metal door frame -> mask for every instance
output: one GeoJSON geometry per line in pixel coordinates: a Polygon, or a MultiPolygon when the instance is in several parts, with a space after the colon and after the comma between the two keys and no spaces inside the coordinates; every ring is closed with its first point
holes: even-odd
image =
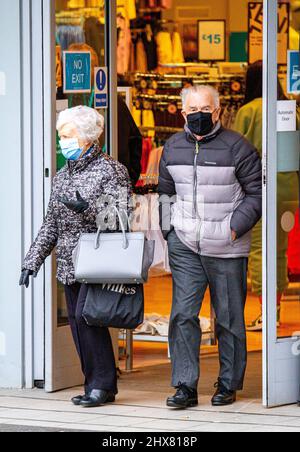
{"type": "MultiPolygon", "coordinates": [[[[55,133],[56,125],[56,85],[55,62],[55,1],[43,0],[43,46],[44,88],[43,92],[44,100],[44,168],[49,170],[50,177],[44,177],[44,209],[46,209],[50,196],[52,181],[56,166],[55,157],[56,137],[55,133]]],[[[45,375],[45,391],[52,392],[67,387],[71,387],[81,382],[81,373],[78,366],[71,368],[75,371],[65,375],[59,374],[56,370],[56,361],[62,358],[58,352],[59,345],[56,340],[59,332],[62,340],[66,343],[70,342],[70,354],[74,351],[70,327],[57,327],[57,309],[55,276],[53,272],[53,259],[51,258],[45,263],[45,281],[44,288],[45,310],[45,353],[44,357],[45,375]]],[[[106,6],[106,25],[105,30],[106,50],[105,55],[109,73],[109,102],[108,123],[106,128],[107,138],[107,148],[112,156],[116,158],[118,154],[117,96],[117,60],[116,56],[117,42],[117,31],[116,26],[110,26],[116,23],[116,0],[105,0],[106,6]]]]}
{"type": "Polygon", "coordinates": [[[264,65],[263,134],[263,322],[264,326],[263,337],[263,406],[270,407],[296,403],[299,396],[300,370],[299,356],[293,355],[293,347],[295,338],[279,339],[277,335],[277,318],[276,314],[277,302],[277,185],[277,77],[278,73],[277,60],[277,32],[278,28],[277,1],[271,0],[264,0],[264,39],[263,61],[264,65]]]}

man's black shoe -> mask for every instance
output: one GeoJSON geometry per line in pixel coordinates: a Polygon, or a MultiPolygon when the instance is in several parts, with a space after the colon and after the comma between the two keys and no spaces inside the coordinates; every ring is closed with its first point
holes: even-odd
{"type": "Polygon", "coordinates": [[[236,402],[236,393],[237,392],[228,390],[221,382],[217,382],[215,386],[217,390],[212,399],[212,406],[224,406],[231,405],[236,402]]]}
{"type": "Polygon", "coordinates": [[[167,406],[173,408],[185,409],[187,408],[194,407],[198,405],[198,395],[196,390],[187,386],[183,384],[179,384],[179,386],[175,388],[178,390],[174,396],[167,399],[167,406]]]}
{"type": "Polygon", "coordinates": [[[115,395],[114,393],[102,390],[92,390],[89,396],[80,402],[80,406],[87,408],[92,408],[102,406],[107,403],[111,403],[115,401],[115,395]]]}

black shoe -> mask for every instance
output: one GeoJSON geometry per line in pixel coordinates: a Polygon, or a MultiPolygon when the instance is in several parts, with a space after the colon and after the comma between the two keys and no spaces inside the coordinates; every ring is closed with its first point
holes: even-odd
{"type": "Polygon", "coordinates": [[[88,399],[88,395],[79,395],[77,396],[72,398],[71,401],[75,406],[79,406],[83,400],[87,400],[88,399]]]}
{"type": "Polygon", "coordinates": [[[190,407],[194,407],[198,405],[198,395],[196,390],[185,385],[180,383],[178,387],[176,387],[177,391],[175,395],[174,396],[167,399],[167,406],[173,408],[178,408],[185,409],[190,407]]]}
{"type": "Polygon", "coordinates": [[[215,386],[217,390],[212,399],[212,406],[226,406],[231,405],[236,402],[236,393],[237,392],[228,390],[220,381],[215,384],[215,386]]]}
{"type": "Polygon", "coordinates": [[[113,403],[115,400],[115,394],[112,392],[110,392],[102,390],[92,390],[89,396],[80,402],[80,406],[87,408],[92,408],[102,406],[107,403],[113,403]]]}

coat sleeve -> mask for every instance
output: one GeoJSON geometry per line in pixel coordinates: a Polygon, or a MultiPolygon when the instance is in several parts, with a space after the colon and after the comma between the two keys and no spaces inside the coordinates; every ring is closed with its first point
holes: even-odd
{"type": "Polygon", "coordinates": [[[34,242],[31,246],[29,251],[25,258],[22,269],[31,270],[38,273],[45,260],[51,253],[55,247],[57,243],[58,239],[58,228],[55,216],[54,195],[52,190],[46,216],[44,220],[43,224],[34,242]]]}
{"type": "Polygon", "coordinates": [[[166,143],[162,156],[160,164],[159,177],[159,182],[158,191],[160,196],[159,200],[160,226],[164,237],[166,240],[169,234],[173,229],[171,222],[172,207],[176,200],[176,190],[175,183],[167,167],[167,154],[169,150],[169,145],[170,144],[166,143]]]}
{"type": "MultiPolygon", "coordinates": [[[[85,213],[86,219],[90,224],[96,223],[98,228],[99,226],[102,231],[112,230],[119,230],[119,223],[116,217],[116,213],[113,207],[117,207],[120,211],[126,211],[130,220],[133,211],[132,186],[128,172],[124,166],[117,162],[107,162],[106,166],[103,170],[104,174],[101,183],[101,195],[93,202],[85,213]]],[[[125,217],[124,220],[126,222],[125,217]]]]}
{"type": "Polygon", "coordinates": [[[260,157],[255,148],[246,140],[242,137],[235,147],[236,172],[236,176],[244,192],[245,196],[242,202],[234,213],[231,222],[231,229],[237,233],[238,238],[241,237],[252,229],[261,218],[262,214],[262,165],[260,157]]]}

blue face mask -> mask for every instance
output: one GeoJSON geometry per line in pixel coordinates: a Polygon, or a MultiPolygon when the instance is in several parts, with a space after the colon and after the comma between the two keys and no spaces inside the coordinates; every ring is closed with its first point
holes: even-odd
{"type": "Polygon", "coordinates": [[[75,161],[79,159],[83,152],[83,150],[79,145],[78,139],[77,138],[71,139],[73,138],[69,139],[66,139],[60,140],[60,148],[61,146],[63,156],[68,160],[75,161]]]}

